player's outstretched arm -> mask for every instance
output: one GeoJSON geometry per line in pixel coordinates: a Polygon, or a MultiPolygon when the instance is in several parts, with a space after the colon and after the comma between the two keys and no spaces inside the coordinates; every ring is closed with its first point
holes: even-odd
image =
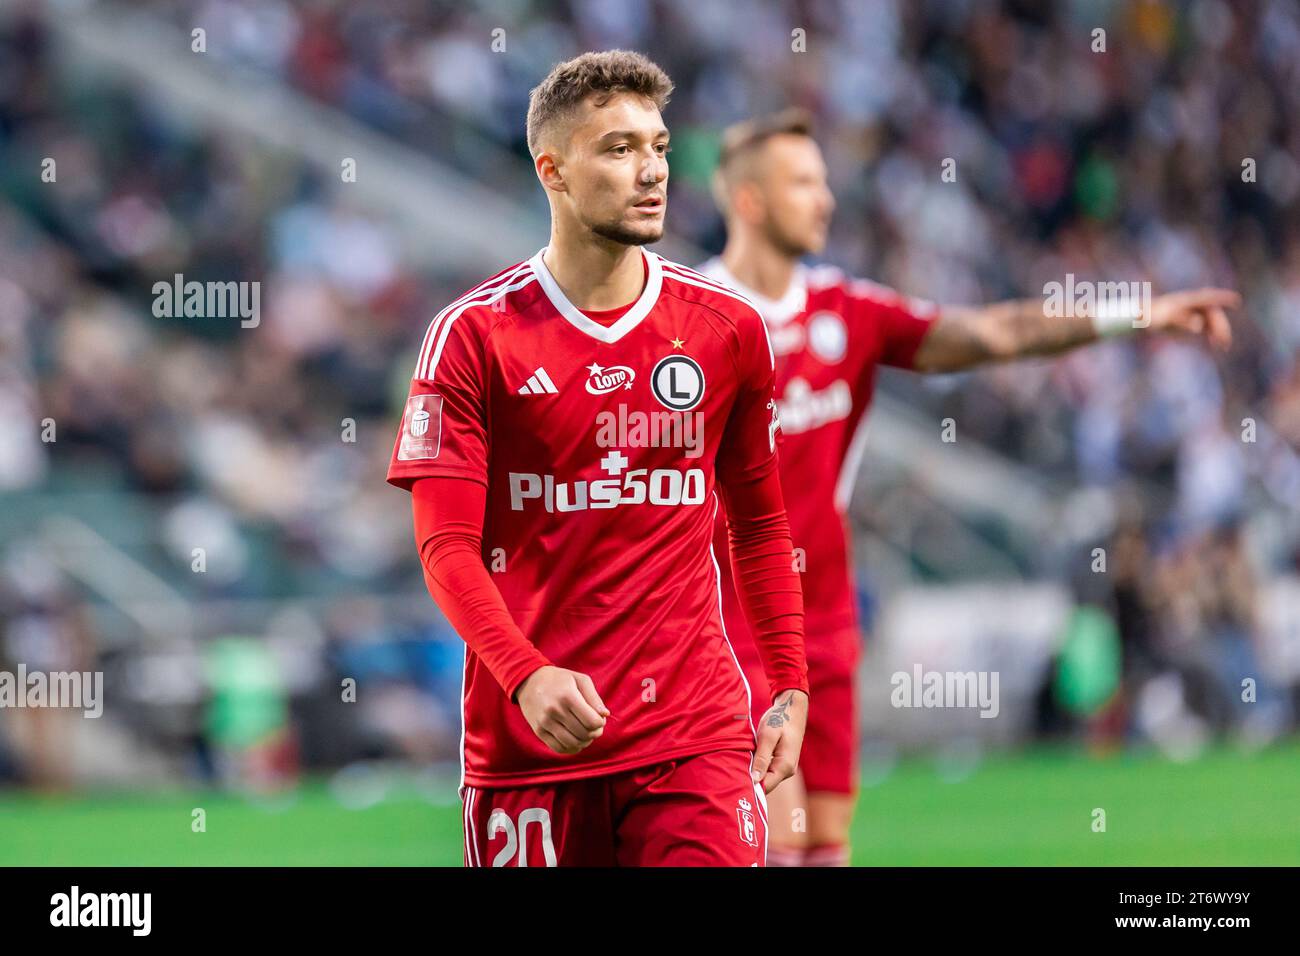
{"type": "Polygon", "coordinates": [[[1090,314],[1048,315],[1045,299],[1009,301],[978,308],[945,307],[916,350],[913,366],[917,371],[930,372],[956,371],[996,361],[1057,354],[1099,340],[1104,334],[1128,331],[1141,332],[1178,332],[1202,336],[1214,347],[1225,352],[1231,343],[1231,328],[1225,311],[1241,306],[1240,294],[1226,289],[1206,288],[1161,295],[1151,300],[1149,317],[1136,310],[1133,315],[1106,320],[1090,314]]]}

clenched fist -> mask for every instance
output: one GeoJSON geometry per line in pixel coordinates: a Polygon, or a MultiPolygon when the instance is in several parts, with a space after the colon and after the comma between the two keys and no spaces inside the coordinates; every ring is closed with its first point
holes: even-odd
{"type": "Polygon", "coordinates": [[[554,666],[543,666],[529,676],[520,686],[516,694],[517,702],[533,732],[556,753],[571,755],[580,752],[602,734],[609,713],[588,675],[554,666]]]}

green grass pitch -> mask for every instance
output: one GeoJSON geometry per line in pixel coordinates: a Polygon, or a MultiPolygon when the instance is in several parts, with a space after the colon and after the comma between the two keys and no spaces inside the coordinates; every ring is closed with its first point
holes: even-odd
{"type": "MultiPolygon", "coordinates": [[[[908,758],[884,774],[868,767],[854,828],[853,863],[866,865],[1300,865],[1300,744],[1292,742],[1250,755],[1220,749],[1183,765],[1153,755],[1094,758],[1071,752],[1037,751],[989,758],[959,775],[940,771],[934,760],[908,758]],[[1106,833],[1093,832],[1093,808],[1106,811],[1106,833]]],[[[406,777],[357,810],[342,805],[323,781],[307,783],[294,793],[271,802],[212,792],[47,797],[0,792],[0,865],[461,865],[461,816],[452,781],[419,787],[406,777]],[[191,832],[192,810],[200,806],[206,814],[206,833],[191,832]]]]}

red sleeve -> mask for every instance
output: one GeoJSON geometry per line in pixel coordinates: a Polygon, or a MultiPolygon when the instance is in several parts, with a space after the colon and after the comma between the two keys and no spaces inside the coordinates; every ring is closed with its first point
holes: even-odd
{"type": "Polygon", "coordinates": [[[430,325],[412,378],[401,423],[388,468],[387,482],[408,490],[416,479],[426,476],[447,475],[470,479],[486,486],[488,452],[486,416],[487,375],[485,350],[472,314],[441,313],[430,325]]]}
{"type": "Polygon", "coordinates": [[[463,640],[476,653],[512,701],[520,684],[537,669],[551,663],[523,634],[510,614],[482,559],[482,534],[487,486],[466,478],[439,476],[419,478],[412,485],[415,537],[430,594],[463,640]]]}
{"type": "Polygon", "coordinates": [[[808,692],[803,626],[802,587],[792,562],[793,546],[781,489],[776,450],[778,421],[774,395],[773,357],[762,320],[755,314],[752,322],[741,323],[739,370],[742,383],[722,440],[716,467],[727,516],[735,586],[774,694],[792,688],[808,692]]]}
{"type": "Polygon", "coordinates": [[[881,364],[907,369],[913,369],[915,354],[939,315],[937,305],[929,301],[906,296],[894,290],[863,279],[855,279],[848,282],[849,299],[855,306],[855,319],[878,330],[881,364]]]}

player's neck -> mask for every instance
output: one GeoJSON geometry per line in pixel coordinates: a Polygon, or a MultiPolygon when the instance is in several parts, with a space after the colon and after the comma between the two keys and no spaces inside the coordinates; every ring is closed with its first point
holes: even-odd
{"type": "Polygon", "coordinates": [[[595,311],[615,309],[632,302],[640,296],[645,287],[645,268],[640,247],[620,244],[602,240],[569,240],[553,231],[543,261],[565,295],[577,309],[595,311]]]}
{"type": "Polygon", "coordinates": [[[723,263],[731,274],[746,287],[773,301],[781,301],[790,289],[798,262],[769,245],[733,237],[728,242],[721,256],[723,263]]]}

